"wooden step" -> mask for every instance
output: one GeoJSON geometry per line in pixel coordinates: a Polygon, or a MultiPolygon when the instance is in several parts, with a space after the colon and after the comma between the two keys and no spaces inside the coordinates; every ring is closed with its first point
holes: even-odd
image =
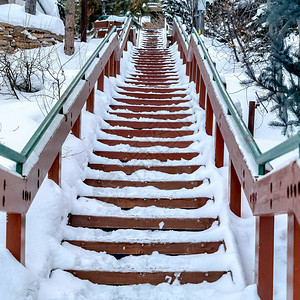
{"type": "Polygon", "coordinates": [[[173,112],[189,110],[190,108],[191,107],[183,106],[148,106],[128,105],[116,105],[112,104],[114,105],[110,105],[110,108],[114,110],[128,110],[134,112],[151,112],[164,111],[173,112]]]}
{"type": "Polygon", "coordinates": [[[142,141],[122,140],[113,140],[109,139],[109,140],[100,139],[98,141],[104,144],[112,146],[123,144],[126,144],[131,146],[132,147],[139,147],[137,148],[143,147],[147,148],[148,147],[162,146],[170,148],[185,148],[189,146],[194,142],[192,141],[146,141],[142,141]]]}
{"type": "MultiPolygon", "coordinates": [[[[112,180],[92,179],[86,179],[84,182],[85,184],[93,187],[106,188],[115,188],[136,187],[134,188],[143,187],[147,187],[151,186],[161,190],[171,190],[188,189],[192,189],[200,186],[203,182],[202,180],[186,181],[140,181],[118,180],[112,180]]],[[[143,180],[143,178],[140,179],[143,180]]]]}
{"type": "Polygon", "coordinates": [[[123,272],[96,271],[76,270],[66,270],[66,271],[79,278],[84,280],[88,280],[96,284],[115,285],[123,285],[146,284],[157,285],[161,283],[167,283],[172,284],[176,279],[182,284],[198,284],[204,282],[214,282],[220,279],[224,275],[228,273],[224,271],[194,272],[188,272],[184,271],[176,272],[123,272]]]}
{"type": "Polygon", "coordinates": [[[126,91],[133,92],[153,93],[166,93],[181,92],[186,90],[183,88],[157,88],[141,87],[126,86],[122,87],[123,86],[119,86],[117,87],[126,91]]]}
{"type": "Polygon", "coordinates": [[[139,105],[158,106],[166,106],[171,105],[186,104],[188,105],[189,100],[175,100],[171,99],[165,100],[157,100],[154,98],[150,100],[151,99],[139,99],[119,98],[115,98],[113,99],[119,102],[128,104],[133,105],[139,105]]]}
{"type": "Polygon", "coordinates": [[[164,138],[173,138],[178,137],[189,136],[194,134],[194,131],[188,130],[155,130],[145,129],[141,130],[137,129],[133,129],[129,130],[125,129],[102,129],[102,131],[108,134],[120,136],[128,138],[137,137],[143,137],[164,138]]]}
{"type": "Polygon", "coordinates": [[[224,242],[220,241],[214,242],[183,243],[136,243],[120,242],[116,243],[112,242],[107,242],[68,240],[63,241],[67,242],[75,246],[77,246],[87,250],[99,252],[105,252],[112,255],[151,255],[155,250],[161,254],[170,255],[179,255],[200,254],[207,253],[209,254],[217,252],[219,248],[224,242]]]}
{"type": "Polygon", "coordinates": [[[143,86],[151,86],[155,87],[160,86],[168,86],[178,84],[178,81],[159,81],[155,82],[153,81],[131,80],[125,80],[125,83],[128,84],[133,84],[143,86]]]}
{"type": "Polygon", "coordinates": [[[192,116],[191,114],[144,114],[126,113],[111,112],[109,113],[123,118],[129,118],[127,119],[135,118],[139,119],[141,118],[145,118],[163,120],[174,120],[183,119],[192,116]]]}
{"type": "Polygon", "coordinates": [[[147,152],[131,152],[109,151],[94,151],[93,153],[98,156],[105,157],[111,159],[118,159],[122,161],[122,162],[126,162],[130,160],[158,160],[166,162],[168,160],[182,160],[180,159],[190,160],[198,156],[200,154],[197,152],[191,152],[165,153],[159,152],[155,153],[147,152]]]}
{"type": "Polygon", "coordinates": [[[142,207],[147,207],[152,206],[168,208],[194,209],[200,208],[206,204],[210,199],[206,197],[186,198],[139,198],[105,197],[83,196],[83,197],[97,200],[108,203],[113,204],[123,209],[129,209],[133,208],[137,206],[142,207]]]}
{"type": "Polygon", "coordinates": [[[170,174],[184,174],[182,173],[190,174],[194,172],[200,168],[201,166],[192,165],[176,166],[153,166],[129,165],[123,165],[101,164],[88,164],[88,166],[92,169],[104,171],[104,172],[121,171],[127,174],[128,175],[130,175],[139,170],[155,171],[170,174]]]}
{"type": "Polygon", "coordinates": [[[120,92],[119,90],[118,94],[127,96],[128,97],[138,98],[157,99],[168,99],[181,97],[179,98],[184,98],[188,95],[185,93],[179,93],[173,94],[175,93],[154,93],[152,90],[152,93],[148,93],[130,92],[120,92]]]}
{"type": "Polygon", "coordinates": [[[106,122],[112,126],[118,126],[127,127],[135,129],[144,129],[163,128],[179,128],[191,126],[194,123],[188,122],[156,122],[136,121],[131,121],[111,120],[105,120],[105,122],[106,122]]]}
{"type": "Polygon", "coordinates": [[[185,218],[187,219],[179,218],[136,218],[124,217],[102,216],[74,215],[69,215],[68,225],[75,227],[95,228],[115,230],[120,229],[128,229],[151,230],[168,230],[191,231],[202,231],[207,229],[211,227],[213,223],[220,220],[213,218],[185,218]]]}

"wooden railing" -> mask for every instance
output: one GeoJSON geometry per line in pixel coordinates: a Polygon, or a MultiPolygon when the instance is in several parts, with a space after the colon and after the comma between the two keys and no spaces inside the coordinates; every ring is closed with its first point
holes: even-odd
{"type": "Polygon", "coordinates": [[[300,299],[300,229],[299,225],[300,219],[300,172],[299,163],[295,160],[279,170],[273,170],[268,162],[300,146],[300,133],[292,138],[265,153],[261,153],[252,135],[240,117],[231,99],[226,90],[226,85],[222,81],[208,52],[201,38],[195,29],[189,37],[177,19],[173,24],[172,42],[177,42],[181,57],[186,65],[186,75],[195,82],[201,108],[206,109],[206,133],[215,137],[215,164],[218,168],[224,165],[224,143],[229,151],[229,194],[230,208],[237,216],[241,216],[241,187],[244,192],[254,215],[257,216],[256,227],[255,279],[258,287],[258,293],[262,300],[273,298],[273,280],[274,272],[273,268],[274,252],[274,215],[279,214],[288,214],[288,243],[287,286],[287,299],[300,299]],[[266,168],[269,172],[265,175],[266,168]]]}
{"type": "Polygon", "coordinates": [[[53,180],[60,185],[61,157],[61,152],[62,146],[68,135],[71,131],[76,137],[80,138],[80,119],[82,107],[86,104],[86,109],[90,112],[94,112],[94,101],[95,87],[99,90],[103,91],[104,87],[104,76],[115,76],[120,73],[120,60],[127,45],[128,39],[135,40],[135,30],[131,29],[132,23],[131,17],[128,17],[124,25],[122,32],[118,35],[114,26],[102,41],[49,113],[20,153],[0,144],[0,155],[16,162],[16,171],[6,169],[0,166],[0,211],[7,212],[7,224],[6,245],[16,259],[25,265],[25,224],[26,214],[33,200],[43,181],[46,176],[53,180]]]}

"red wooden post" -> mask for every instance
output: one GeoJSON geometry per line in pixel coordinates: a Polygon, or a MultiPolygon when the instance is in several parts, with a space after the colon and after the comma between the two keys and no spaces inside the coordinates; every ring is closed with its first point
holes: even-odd
{"type": "Polygon", "coordinates": [[[238,178],[235,168],[232,162],[232,160],[230,160],[230,179],[229,177],[230,183],[230,208],[233,213],[237,216],[241,217],[241,185],[238,178]]]}
{"type": "Polygon", "coordinates": [[[218,168],[223,167],[224,157],[224,140],[219,127],[218,123],[216,121],[216,132],[215,149],[215,166],[218,168]]]}
{"type": "Polygon", "coordinates": [[[206,112],[206,132],[208,135],[212,135],[213,123],[213,112],[210,100],[209,95],[207,95],[206,112]]]}
{"type": "Polygon", "coordinates": [[[109,75],[113,77],[114,77],[114,55],[113,53],[110,57],[109,63],[110,65],[110,70],[109,75]]]}
{"type": "Polygon", "coordinates": [[[104,90],[104,71],[102,71],[98,79],[97,84],[97,89],[103,92],[104,90]]]}
{"type": "Polygon", "coordinates": [[[120,75],[120,60],[117,60],[116,63],[116,67],[117,65],[116,70],[117,75],[120,75]]]}
{"type": "Polygon", "coordinates": [[[201,75],[200,91],[199,102],[201,108],[204,109],[205,109],[205,99],[206,89],[204,81],[201,75]]]}
{"type": "Polygon", "coordinates": [[[196,84],[196,76],[197,62],[195,57],[194,56],[193,70],[193,80],[196,84]]]}
{"type": "Polygon", "coordinates": [[[18,261],[25,265],[25,247],[26,225],[26,214],[14,213],[7,213],[6,234],[6,247],[18,261]]]}
{"type": "Polygon", "coordinates": [[[196,73],[196,92],[199,93],[200,89],[200,70],[198,65],[197,64],[196,73]]]}
{"type": "Polygon", "coordinates": [[[254,133],[254,129],[255,115],[255,108],[256,104],[255,101],[251,101],[249,102],[249,106],[248,123],[248,128],[252,135],[253,137],[254,133]]]}
{"type": "Polygon", "coordinates": [[[94,113],[94,94],[95,96],[94,88],[93,88],[87,100],[86,105],[86,110],[89,112],[94,113]]]}
{"type": "Polygon", "coordinates": [[[178,44],[178,49],[180,53],[180,58],[181,60],[183,55],[182,52],[182,48],[180,44],[178,44]]]}
{"type": "Polygon", "coordinates": [[[288,219],[288,242],[287,265],[287,299],[291,300],[295,300],[300,299],[300,227],[296,217],[294,214],[289,214],[288,219]]]}
{"type": "Polygon", "coordinates": [[[72,131],[73,135],[80,139],[81,137],[81,114],[80,114],[77,119],[72,128],[72,131]]]}
{"type": "Polygon", "coordinates": [[[186,75],[189,76],[190,76],[190,66],[191,62],[189,61],[187,61],[186,66],[186,75]]]}
{"type": "Polygon", "coordinates": [[[54,181],[57,185],[61,186],[61,160],[62,156],[61,155],[61,150],[57,155],[51,167],[48,172],[48,178],[54,181]]]}
{"type": "Polygon", "coordinates": [[[108,60],[105,66],[104,73],[105,76],[108,77],[109,77],[109,64],[110,66],[109,60],[108,60]]]}
{"type": "Polygon", "coordinates": [[[260,298],[265,300],[269,300],[273,299],[273,270],[274,248],[274,216],[261,216],[256,218],[256,242],[255,265],[255,280],[257,284],[258,288],[258,294],[260,298]]]}
{"type": "Polygon", "coordinates": [[[124,51],[127,51],[127,41],[125,44],[124,51]]]}

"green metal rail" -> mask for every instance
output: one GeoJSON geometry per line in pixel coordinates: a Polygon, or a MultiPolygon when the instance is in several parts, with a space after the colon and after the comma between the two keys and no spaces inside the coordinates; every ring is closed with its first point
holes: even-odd
{"type": "MultiPolygon", "coordinates": [[[[97,47],[91,56],[67,88],[63,94],[39,126],[32,136],[23,149],[20,153],[0,143],[0,155],[8,159],[17,163],[16,171],[21,174],[22,170],[22,166],[26,161],[29,156],[35,148],[45,133],[52,123],[56,116],[63,113],[63,106],[75,88],[81,80],[85,80],[85,74],[88,69],[94,61],[95,59],[99,58],[99,54],[111,37],[116,31],[115,25],[108,34],[104,38],[97,47]]],[[[130,23],[131,17],[128,17],[125,23],[122,31],[121,36],[123,36],[125,30],[129,23],[130,23]]]]}
{"type": "MultiPolygon", "coordinates": [[[[207,62],[212,73],[213,79],[216,83],[219,91],[220,92],[230,114],[233,118],[245,142],[248,146],[249,150],[259,167],[259,174],[262,175],[266,164],[273,160],[294,150],[299,148],[299,156],[300,154],[300,131],[294,136],[285,141],[269,150],[264,153],[261,152],[252,135],[242,119],[239,114],[220,77],[220,76],[202,40],[197,32],[195,28],[193,28],[192,33],[195,37],[197,42],[204,54],[204,58],[207,62]]],[[[176,17],[175,21],[183,35],[184,39],[188,44],[189,39],[186,33],[178,19],[176,17]]]]}

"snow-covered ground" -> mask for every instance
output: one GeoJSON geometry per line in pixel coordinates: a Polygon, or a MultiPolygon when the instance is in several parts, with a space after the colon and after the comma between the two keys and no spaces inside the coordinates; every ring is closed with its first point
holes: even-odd
{"type": "MultiPolygon", "coordinates": [[[[53,254],[59,249],[62,236],[62,228],[66,223],[67,214],[74,208],[72,201],[78,194],[77,185],[85,176],[84,171],[88,158],[87,154],[94,146],[94,141],[99,127],[106,126],[103,120],[105,113],[103,108],[108,106],[111,101],[111,91],[116,84],[124,75],[127,69],[132,67],[128,60],[129,54],[125,53],[121,66],[122,75],[117,79],[105,79],[105,93],[96,92],[95,115],[83,111],[83,135],[81,141],[70,134],[63,147],[63,184],[62,189],[46,178],[27,215],[27,230],[26,269],[17,263],[11,255],[5,248],[5,214],[0,212],[0,298],[7,299],[48,299],[48,294],[52,294],[54,299],[74,299],[69,295],[62,292],[66,285],[72,285],[77,295],[76,299],[99,299],[99,293],[103,299],[110,299],[111,291],[109,287],[101,288],[92,288],[91,284],[71,278],[65,281],[65,275],[57,272],[51,282],[46,282],[54,262],[53,254]],[[98,293],[96,297],[92,292],[98,293]]],[[[20,151],[44,117],[45,112],[36,95],[21,95],[20,101],[6,95],[0,95],[0,141],[15,150],[20,151]]],[[[245,209],[243,219],[230,215],[229,221],[238,246],[245,275],[246,283],[250,285],[245,291],[242,298],[247,299],[256,299],[254,281],[254,239],[255,219],[249,214],[249,210],[245,209]]],[[[248,100],[255,100],[255,90],[239,85],[238,79],[245,79],[241,68],[230,61],[227,50],[213,46],[210,40],[205,40],[210,52],[217,62],[217,68],[226,79],[228,90],[233,100],[240,103],[243,118],[247,123],[248,107],[248,100]]],[[[286,216],[276,217],[275,248],[275,277],[274,281],[275,291],[274,300],[285,299],[286,257],[286,216]]],[[[89,43],[81,43],[76,45],[76,54],[71,60],[63,54],[63,46],[59,44],[48,49],[54,57],[59,57],[60,65],[64,65],[66,77],[65,88],[95,49],[97,41],[89,43]]],[[[274,116],[265,113],[265,108],[259,107],[256,114],[255,138],[262,150],[266,150],[284,140],[279,131],[269,128],[267,124],[274,116]]],[[[158,299],[158,295],[163,299],[186,299],[179,286],[163,285],[154,289],[149,286],[145,286],[144,294],[151,294],[152,299],[158,299]]],[[[215,294],[214,286],[210,285],[210,294],[196,295],[192,286],[187,288],[187,292],[201,299],[209,299],[214,298],[225,299],[226,295],[215,294]]],[[[125,287],[119,289],[111,299],[131,299],[123,295],[131,292],[143,299],[138,290],[134,288],[125,287]]],[[[10,168],[15,167],[7,159],[1,159],[0,164],[10,168]]],[[[222,176],[226,180],[229,168],[225,167],[220,170],[222,176]]],[[[230,299],[242,299],[240,295],[230,299]]],[[[184,76],[185,70],[181,68],[181,75],[184,76]]],[[[248,207],[246,202],[243,207],[248,207]]]]}
{"type": "Polygon", "coordinates": [[[17,26],[21,26],[29,28],[34,28],[47,30],[58,35],[64,35],[64,26],[63,22],[55,12],[55,8],[54,3],[52,8],[53,10],[53,15],[47,15],[37,11],[36,15],[32,15],[25,12],[25,7],[21,5],[13,4],[0,5],[0,22],[11,24],[17,26]]]}

